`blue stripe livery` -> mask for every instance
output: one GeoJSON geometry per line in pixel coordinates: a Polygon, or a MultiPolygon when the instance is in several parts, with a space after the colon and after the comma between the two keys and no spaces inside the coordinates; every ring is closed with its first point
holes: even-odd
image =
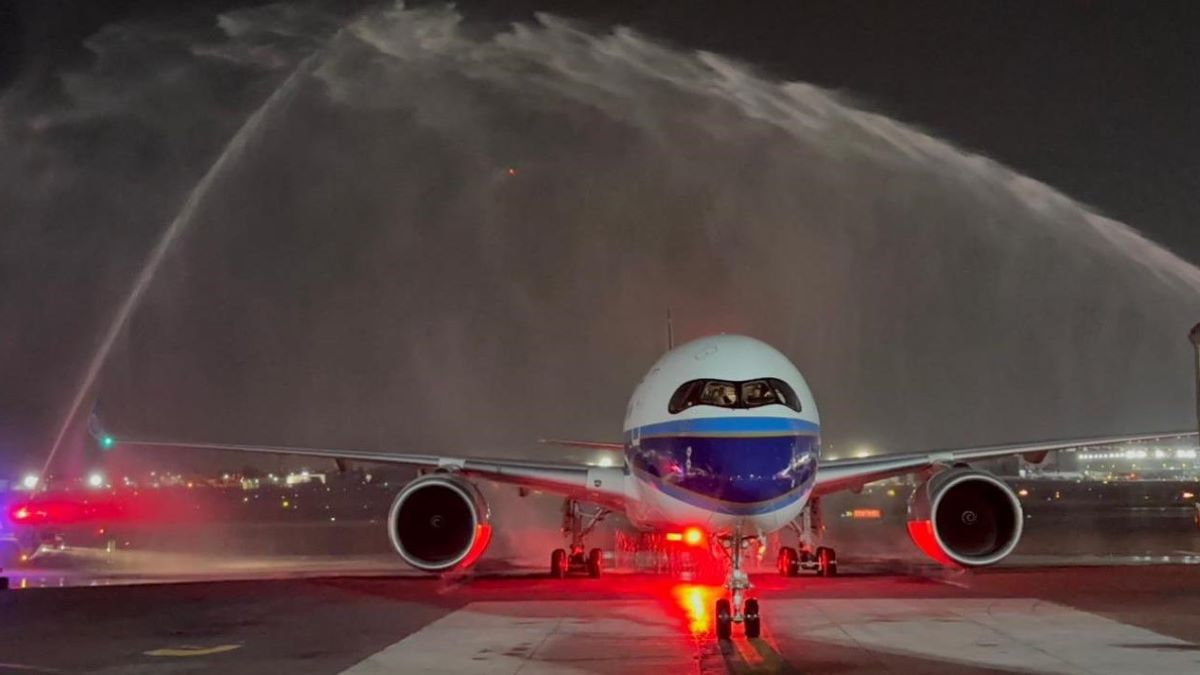
{"type": "Polygon", "coordinates": [[[722,417],[672,421],[629,430],[626,435],[626,451],[630,467],[641,478],[672,497],[698,507],[734,515],[757,515],[783,508],[806,496],[814,482],[819,451],[819,427],[816,423],[788,418],[766,417],[722,417]]]}

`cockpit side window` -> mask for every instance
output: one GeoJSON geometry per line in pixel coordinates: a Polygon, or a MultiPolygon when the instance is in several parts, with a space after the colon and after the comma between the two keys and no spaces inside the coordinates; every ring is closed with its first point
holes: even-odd
{"type": "Polygon", "coordinates": [[[695,380],[687,382],[680,386],[672,396],[668,406],[669,413],[675,414],[697,405],[708,405],[725,408],[739,408],[744,409],[776,404],[781,404],[797,411],[801,410],[799,399],[795,392],[787,383],[775,378],[763,378],[741,382],[734,382],[719,380],[695,380]]]}
{"type": "Polygon", "coordinates": [[[771,404],[778,403],[779,401],[774,388],[769,384],[767,380],[754,380],[741,384],[742,401],[746,408],[751,408],[771,404]]]}
{"type": "Polygon", "coordinates": [[[685,383],[679,387],[673,395],[669,403],[668,409],[671,414],[676,414],[699,403],[699,391],[704,387],[704,381],[700,380],[694,380],[685,383]]]}
{"type": "Polygon", "coordinates": [[[769,378],[766,380],[773,389],[777,402],[786,406],[798,412],[801,410],[801,404],[798,396],[792,387],[785,382],[775,378],[769,378]]]}

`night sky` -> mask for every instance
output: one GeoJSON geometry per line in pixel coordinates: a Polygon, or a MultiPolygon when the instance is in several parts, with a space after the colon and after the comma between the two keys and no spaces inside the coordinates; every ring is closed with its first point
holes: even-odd
{"type": "MultiPolygon", "coordinates": [[[[1046,2],[860,2],[732,1],[662,2],[466,0],[455,3],[467,14],[501,21],[524,20],[537,10],[584,19],[598,26],[627,25],[682,47],[709,50],[740,59],[775,77],[809,82],[841,92],[871,108],[928,130],[958,145],[996,159],[1146,233],[1188,260],[1200,263],[1200,200],[1195,199],[1200,173],[1200,8],[1194,2],[1101,2],[1085,0],[1046,2]]],[[[206,1],[177,3],[114,0],[102,3],[36,0],[12,0],[0,5],[0,85],[11,84],[18,76],[52,77],[58,67],[87,58],[78,43],[101,26],[115,20],[175,12],[200,13],[255,3],[206,1]]]]}
{"type": "MultiPolygon", "coordinates": [[[[1200,11],[1194,3],[1031,2],[1027,3],[897,2],[533,2],[509,1],[455,3],[474,25],[503,26],[513,21],[528,21],[537,10],[578,20],[600,32],[620,24],[683,50],[707,50],[739,60],[768,79],[805,82],[836,92],[841,98],[923,130],[958,147],[990,157],[1144,233],[1192,263],[1200,262],[1200,203],[1194,198],[1200,175],[1200,67],[1200,11]]],[[[166,169],[169,193],[141,196],[132,170],[128,199],[145,198],[147,220],[119,231],[128,241],[112,243],[84,223],[56,222],[43,235],[116,253],[48,262],[52,285],[71,290],[39,317],[36,331],[9,325],[0,352],[9,379],[0,384],[0,456],[34,456],[59,412],[46,404],[46,392],[69,388],[116,296],[127,284],[164,219],[177,210],[182,193],[213,159],[230,130],[216,124],[165,150],[149,142],[128,148],[128,156],[149,155],[166,169]],[[75,291],[98,288],[91,296],[75,291]]],[[[195,25],[201,35],[225,9],[248,7],[245,2],[10,2],[0,4],[0,101],[18,112],[52,104],[62,96],[63,76],[90,68],[92,55],[84,42],[110,24],[195,25]]],[[[37,269],[0,270],[0,309],[16,307],[37,269]]],[[[241,111],[264,95],[251,87],[222,97],[220,74],[205,82],[221,112],[241,111]]],[[[92,157],[90,146],[117,132],[101,125],[84,128],[73,151],[92,157]]],[[[0,226],[14,233],[26,223],[13,212],[0,214],[0,226]]],[[[10,178],[5,188],[15,195],[24,189],[10,178]]],[[[176,120],[166,107],[163,127],[176,120]]]]}

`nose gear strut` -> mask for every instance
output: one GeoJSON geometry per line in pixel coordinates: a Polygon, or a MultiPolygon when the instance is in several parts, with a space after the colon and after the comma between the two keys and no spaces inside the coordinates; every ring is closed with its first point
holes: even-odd
{"type": "Polygon", "coordinates": [[[730,569],[725,581],[725,589],[730,593],[730,598],[721,598],[716,603],[716,631],[718,639],[727,640],[731,638],[733,623],[743,623],[746,638],[759,638],[761,628],[759,606],[757,599],[744,597],[753,587],[746,572],[742,567],[743,553],[762,539],[761,534],[743,535],[740,522],[732,534],[716,535],[718,547],[729,559],[730,569]]]}

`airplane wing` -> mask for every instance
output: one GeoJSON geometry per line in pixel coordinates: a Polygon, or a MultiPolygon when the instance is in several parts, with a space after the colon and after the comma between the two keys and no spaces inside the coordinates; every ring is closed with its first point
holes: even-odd
{"type": "Polygon", "coordinates": [[[568,447],[592,449],[617,450],[624,450],[624,444],[616,442],[593,441],[560,439],[539,439],[538,443],[564,447],[568,447]]]}
{"type": "Polygon", "coordinates": [[[1161,432],[1151,433],[1061,440],[882,455],[876,457],[821,461],[813,496],[821,496],[840,491],[860,488],[866,483],[924,470],[936,466],[1021,455],[1034,463],[1040,462],[1049,451],[1099,445],[1195,437],[1198,432],[1161,432]]]}
{"type": "Polygon", "coordinates": [[[382,464],[404,465],[436,470],[457,472],[461,475],[545,491],[599,504],[623,511],[625,498],[625,476],[622,468],[517,460],[489,459],[394,453],[381,453],[350,449],[329,449],[298,447],[124,439],[120,438],[115,442],[122,446],[211,450],[321,458],[339,461],[349,460],[382,464]]]}

